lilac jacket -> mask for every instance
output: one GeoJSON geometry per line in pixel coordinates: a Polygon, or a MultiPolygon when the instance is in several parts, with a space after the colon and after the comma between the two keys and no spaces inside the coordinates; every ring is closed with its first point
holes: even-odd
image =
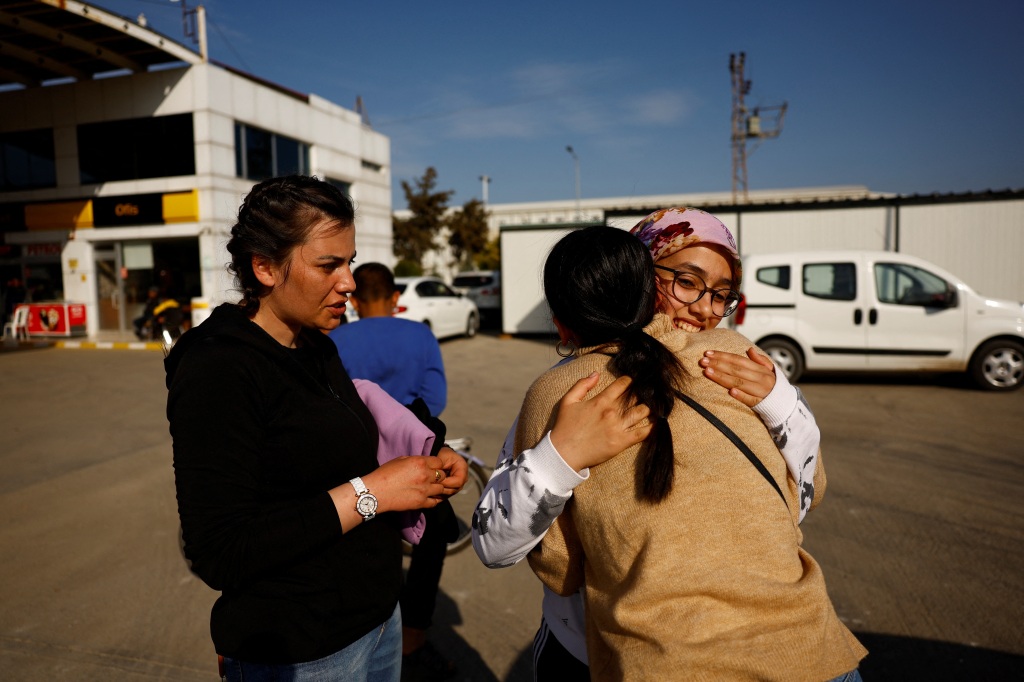
{"type": "MultiPolygon", "coordinates": [[[[355,378],[353,382],[360,397],[372,414],[378,426],[379,440],[377,455],[378,463],[383,464],[400,456],[409,455],[429,455],[436,435],[406,408],[394,399],[379,386],[371,381],[355,378]]],[[[424,532],[426,522],[421,510],[401,512],[401,532],[404,539],[413,544],[418,544],[424,532]]]]}

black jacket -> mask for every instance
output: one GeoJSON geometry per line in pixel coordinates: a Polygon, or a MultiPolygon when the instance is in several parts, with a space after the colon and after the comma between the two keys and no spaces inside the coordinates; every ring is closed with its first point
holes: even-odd
{"type": "Polygon", "coordinates": [[[312,661],[340,650],[386,620],[395,609],[402,580],[400,534],[385,514],[344,534],[328,490],[377,468],[378,427],[342,367],[334,344],[319,332],[304,332],[302,349],[287,349],[272,338],[235,306],[226,303],[213,311],[211,317],[182,336],[165,361],[169,393],[167,411],[173,443],[176,489],[186,554],[195,573],[221,594],[212,611],[211,632],[217,653],[252,662],[289,663],[312,661]]]}

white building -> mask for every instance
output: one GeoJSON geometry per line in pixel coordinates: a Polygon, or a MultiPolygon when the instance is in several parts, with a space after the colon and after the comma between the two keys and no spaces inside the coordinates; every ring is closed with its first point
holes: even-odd
{"type": "Polygon", "coordinates": [[[314,174],[341,186],[357,205],[359,259],[392,262],[390,140],[364,124],[360,115],[317,96],[298,93],[219,64],[154,31],[82,2],[38,0],[0,5],[0,127],[0,286],[16,275],[26,281],[36,298],[57,298],[86,304],[87,334],[129,330],[150,286],[157,285],[179,299],[206,298],[211,304],[239,299],[225,266],[229,259],[225,246],[242,198],[257,180],[288,173],[314,174]]]}

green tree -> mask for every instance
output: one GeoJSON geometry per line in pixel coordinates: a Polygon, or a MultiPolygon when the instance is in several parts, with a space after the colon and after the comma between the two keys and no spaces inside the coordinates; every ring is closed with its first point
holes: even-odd
{"type": "Polygon", "coordinates": [[[429,166],[422,177],[415,180],[414,187],[405,181],[401,182],[411,216],[407,219],[394,219],[393,224],[393,252],[400,260],[409,261],[422,265],[423,254],[434,248],[434,240],[441,228],[447,225],[446,214],[450,197],[454,194],[454,190],[435,191],[437,180],[437,170],[429,166]]]}
{"type": "Polygon", "coordinates": [[[481,252],[476,255],[475,259],[477,266],[482,270],[498,270],[501,268],[499,236],[487,241],[481,252]]]}
{"type": "Polygon", "coordinates": [[[449,243],[454,258],[454,262],[458,267],[471,266],[476,256],[485,248],[488,238],[488,214],[482,202],[474,198],[464,204],[461,211],[454,214],[450,217],[448,224],[450,239],[449,243]]]}

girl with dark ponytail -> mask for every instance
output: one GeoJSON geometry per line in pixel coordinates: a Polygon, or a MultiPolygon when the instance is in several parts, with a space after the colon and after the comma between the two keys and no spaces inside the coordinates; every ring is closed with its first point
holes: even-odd
{"type": "Polygon", "coordinates": [[[604,226],[593,226],[573,231],[557,243],[549,255],[544,270],[545,294],[562,341],[578,348],[602,346],[616,351],[612,363],[615,373],[633,379],[625,391],[626,400],[648,406],[653,427],[651,433],[641,444],[636,473],[636,487],[641,499],[656,502],[664,498],[672,488],[675,466],[671,432],[667,419],[673,408],[682,369],[677,357],[663,345],[644,331],[656,313],[655,273],[652,261],[642,243],[624,231],[604,226]]]}
{"type": "MultiPolygon", "coordinates": [[[[512,447],[519,470],[544,464],[535,454],[547,440],[553,448],[565,394],[584,377],[600,376],[594,390],[627,380],[620,410],[649,409],[650,432],[635,445],[578,469],[564,456],[579,481],[568,484],[572,497],[559,493],[566,475],[537,484],[541,517],[557,516],[546,532],[534,514],[530,532],[544,537],[535,547],[527,537],[518,542],[545,588],[544,619],[535,644],[537,679],[645,680],[650,679],[860,679],[855,669],[866,651],[839,619],[830,603],[820,567],[801,546],[804,488],[751,403],[759,388],[737,395],[733,381],[769,361],[741,335],[716,325],[735,308],[740,265],[730,234],[724,247],[714,230],[703,232],[679,212],[704,221],[703,212],[671,209],[657,213],[640,238],[612,226],[591,226],[571,231],[554,246],[544,267],[545,293],[562,345],[576,357],[544,373],[529,389],[519,415],[512,447]],[[697,408],[707,411],[743,442],[746,453],[697,408]],[[585,602],[585,610],[557,606],[560,596],[585,602]],[[585,650],[562,633],[586,633],[585,650]],[[553,638],[566,648],[545,663],[553,638]],[[670,251],[671,261],[651,259],[655,247],[670,251]]],[[[482,500],[474,520],[474,544],[480,554],[491,525],[482,500]]],[[[495,505],[508,516],[524,514],[523,505],[495,505]]]]}

